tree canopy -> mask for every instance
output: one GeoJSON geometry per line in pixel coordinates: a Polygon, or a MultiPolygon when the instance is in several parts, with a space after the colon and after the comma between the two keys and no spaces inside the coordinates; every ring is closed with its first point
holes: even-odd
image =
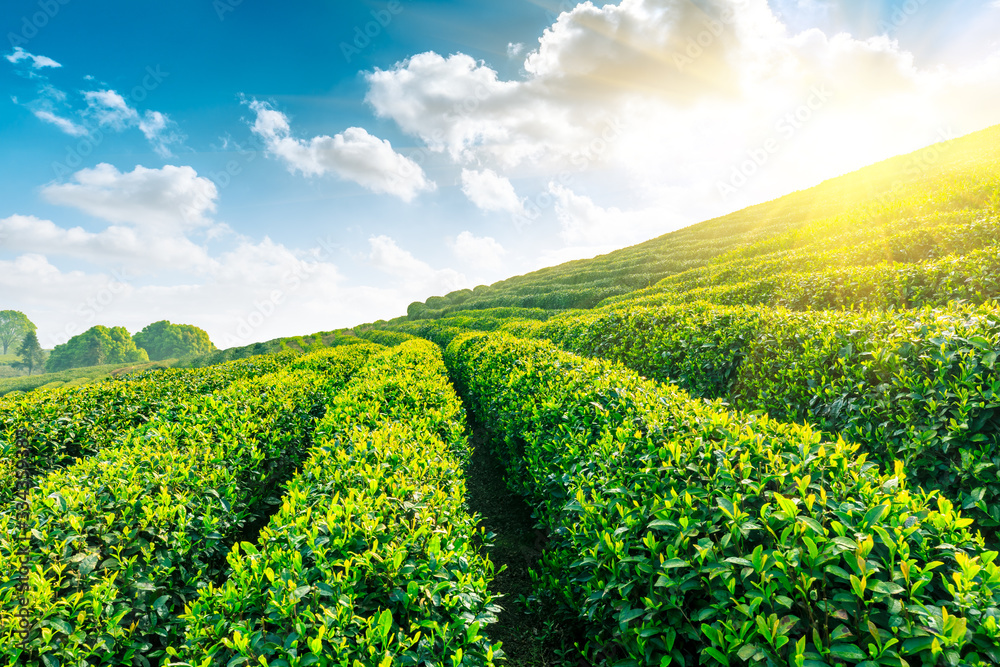
{"type": "Polygon", "coordinates": [[[146,351],[138,349],[133,339],[124,327],[116,327],[110,328],[98,325],[72,338],[65,344],[56,346],[50,355],[46,365],[47,372],[56,372],[73,368],[119,363],[127,363],[144,362],[149,360],[146,351]]]}
{"type": "Polygon", "coordinates": [[[35,369],[41,369],[45,357],[34,329],[25,335],[17,353],[21,358],[21,360],[11,365],[15,368],[26,369],[30,376],[35,369]]]}
{"type": "Polygon", "coordinates": [[[25,314],[19,311],[9,310],[0,311],[0,347],[1,345],[5,356],[10,348],[16,348],[22,341],[28,333],[36,331],[37,327],[29,320],[25,314]]]}
{"type": "Polygon", "coordinates": [[[147,352],[150,360],[157,361],[196,355],[208,354],[216,349],[210,340],[207,332],[194,325],[174,324],[164,320],[149,325],[135,335],[134,339],[137,346],[147,352]]]}

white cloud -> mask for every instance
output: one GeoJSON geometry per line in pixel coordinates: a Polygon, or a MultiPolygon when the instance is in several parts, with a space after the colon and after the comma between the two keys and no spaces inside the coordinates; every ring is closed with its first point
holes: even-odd
{"type": "MultiPolygon", "coordinates": [[[[739,204],[764,200],[926,144],[944,127],[960,135],[1000,122],[1000,54],[963,69],[917,66],[913,55],[885,36],[859,40],[846,34],[828,35],[815,29],[793,34],[778,20],[765,0],[623,0],[601,6],[586,2],[562,13],[524,60],[525,76],[505,82],[491,66],[460,53],[445,57],[432,52],[417,54],[390,68],[369,73],[367,100],[376,112],[458,164],[490,166],[503,175],[529,166],[548,179],[555,170],[592,171],[602,167],[645,187],[640,196],[657,199],[665,185],[701,195],[773,135],[783,140],[780,151],[736,200],[723,201],[713,195],[715,214],[739,204]],[[831,91],[819,108],[806,108],[810,118],[787,137],[776,126],[810,102],[816,89],[831,91]]],[[[683,204],[694,206],[694,199],[682,194],[683,204]]]]}
{"type": "Polygon", "coordinates": [[[453,240],[449,240],[448,244],[456,258],[469,265],[484,269],[500,269],[503,265],[503,258],[507,253],[501,244],[491,237],[477,237],[469,231],[463,231],[453,240]]]}
{"type": "Polygon", "coordinates": [[[562,14],[539,40],[539,48],[527,56],[524,66],[529,76],[519,81],[500,81],[496,70],[461,53],[445,58],[433,52],[418,54],[388,70],[377,70],[367,75],[369,86],[367,99],[379,115],[393,119],[405,131],[421,138],[434,150],[446,150],[456,159],[488,156],[507,166],[538,156],[568,157],[601,133],[610,120],[625,113],[632,103],[653,100],[687,106],[705,98],[731,100],[740,93],[743,72],[739,69],[746,50],[765,43],[765,38],[780,32],[781,27],[771,15],[764,0],[738,0],[745,6],[730,30],[720,30],[691,62],[682,62],[691,39],[711,25],[723,25],[711,16],[731,9],[725,0],[710,1],[707,12],[687,0],[623,0],[621,4],[598,8],[588,2],[562,14]]]}
{"type": "MultiPolygon", "coordinates": [[[[63,229],[50,222],[27,216],[13,216],[0,221],[0,237],[4,237],[4,250],[22,253],[11,260],[0,260],[0,291],[13,296],[12,306],[29,313],[38,326],[42,346],[53,347],[97,324],[126,326],[133,333],[158,318],[205,327],[215,344],[226,347],[346,326],[396,316],[415,298],[424,298],[450,285],[454,272],[430,270],[417,261],[405,267],[424,281],[382,288],[349,285],[321,246],[308,251],[293,250],[266,237],[258,242],[240,238],[231,248],[212,257],[196,245],[186,249],[202,256],[197,266],[191,257],[186,265],[180,245],[187,240],[180,234],[148,244],[139,231],[115,226],[96,234],[78,228],[63,229]],[[63,271],[43,253],[31,251],[32,246],[52,255],[65,255],[89,260],[97,269],[63,271]],[[178,251],[172,262],[162,244],[164,240],[177,242],[178,251]],[[180,282],[162,269],[180,269],[186,271],[180,282]],[[161,269],[159,273],[146,270],[151,266],[161,269]]],[[[387,261],[399,259],[390,252],[387,261]]]]}
{"type": "Polygon", "coordinates": [[[429,265],[413,256],[410,252],[402,248],[389,236],[379,235],[369,238],[370,250],[369,263],[379,270],[404,281],[402,288],[405,292],[413,294],[415,298],[422,294],[425,298],[432,295],[450,292],[465,286],[467,282],[465,276],[451,269],[434,269],[429,265]]]}
{"type": "Polygon", "coordinates": [[[517,195],[515,190],[509,180],[490,169],[480,171],[463,169],[461,174],[462,190],[469,200],[483,211],[505,211],[515,215],[524,214],[523,202],[517,195]]]}
{"type": "Polygon", "coordinates": [[[47,349],[95,325],[124,326],[133,333],[157,319],[194,324],[205,329],[219,347],[237,346],[279,337],[326,330],[398,315],[414,297],[402,290],[350,286],[332,263],[309,258],[265,238],[258,243],[245,242],[215,258],[215,269],[201,276],[188,275],[182,283],[147,278],[120,264],[107,264],[96,272],[62,271],[41,254],[27,253],[10,260],[0,260],[0,290],[16,296],[14,307],[29,313],[39,328],[39,339],[47,349]]]}
{"type": "Polygon", "coordinates": [[[394,195],[407,202],[411,201],[421,192],[434,190],[436,185],[428,180],[419,165],[394,151],[389,141],[370,135],[364,128],[352,127],[334,136],[317,136],[307,141],[292,137],[288,117],[264,103],[254,100],[247,103],[257,116],[251,128],[264,141],[269,152],[284,161],[292,172],[298,171],[307,176],[317,176],[331,172],[346,180],[352,181],[375,193],[394,195]]]}
{"type": "Polygon", "coordinates": [[[138,166],[132,171],[123,173],[108,164],[102,163],[91,169],[80,170],[66,183],[48,185],[40,192],[51,203],[73,207],[112,224],[101,231],[91,232],[79,227],[68,229],[33,216],[14,215],[0,220],[0,233],[5,251],[30,254],[35,253],[80,259],[102,267],[113,266],[124,267],[145,275],[161,270],[182,270],[201,275],[210,275],[219,268],[202,245],[189,238],[194,232],[211,238],[225,228],[212,220],[217,194],[216,186],[209,180],[198,176],[193,167],[168,165],[157,170],[138,166]]]}
{"type": "Polygon", "coordinates": [[[507,54],[508,58],[512,59],[518,57],[523,52],[524,48],[524,43],[512,43],[508,43],[507,50],[507,54]]]}
{"type": "Polygon", "coordinates": [[[110,226],[101,232],[93,233],[78,227],[68,229],[60,227],[51,221],[31,216],[14,215],[0,220],[0,237],[5,251],[77,258],[101,266],[125,266],[144,273],[156,268],[181,269],[197,272],[204,272],[213,266],[205,250],[181,234],[174,234],[138,229],[128,226],[110,226]]]}
{"type": "Polygon", "coordinates": [[[137,111],[129,106],[123,97],[113,90],[85,91],[84,96],[87,105],[88,113],[101,125],[120,131],[139,123],[139,115],[137,111]]]}
{"type": "Polygon", "coordinates": [[[453,159],[471,158],[471,148],[478,146],[506,163],[514,163],[538,151],[546,136],[559,136],[560,118],[547,116],[545,105],[527,95],[521,83],[500,81],[495,71],[463,53],[444,58],[435,53],[429,52],[414,56],[388,71],[378,70],[368,74],[369,90],[366,97],[378,116],[391,118],[406,132],[420,138],[434,151],[447,151],[453,159]],[[489,147],[503,147],[491,151],[489,147]]]}
{"type": "Polygon", "coordinates": [[[34,55],[26,51],[21,47],[15,47],[14,52],[4,57],[10,62],[15,64],[21,61],[30,60],[32,69],[51,68],[59,68],[63,66],[54,60],[45,56],[34,55]]]}
{"type": "MultiPolygon", "coordinates": [[[[172,156],[170,145],[182,143],[185,138],[170,117],[160,112],[148,110],[143,113],[129,104],[123,96],[111,89],[81,91],[83,107],[65,92],[53,86],[45,75],[37,71],[44,68],[62,68],[61,64],[44,56],[36,56],[17,46],[14,52],[5,56],[8,61],[14,64],[29,62],[31,67],[26,72],[20,66],[20,73],[37,82],[36,98],[24,103],[14,99],[15,104],[20,104],[30,110],[39,120],[53,125],[63,132],[74,137],[86,136],[98,127],[120,132],[133,128],[140,129],[157,154],[164,158],[172,156]]],[[[143,85],[136,90],[148,92],[153,84],[144,79],[143,85]]],[[[150,69],[157,83],[165,76],[150,69]]],[[[92,81],[95,77],[88,75],[83,80],[92,81]]]]}
{"type": "Polygon", "coordinates": [[[699,99],[737,95],[741,83],[740,58],[780,38],[783,30],[770,11],[765,0],[713,0],[696,4],[687,0],[623,0],[619,5],[609,4],[599,8],[587,1],[560,15],[556,23],[545,31],[537,50],[528,55],[524,68],[550,90],[558,92],[564,99],[575,97],[581,101],[626,99],[630,97],[661,98],[674,103],[687,104],[699,99]],[[696,57],[689,55],[690,40],[704,31],[709,35],[696,42],[696,57]]]}
{"type": "Polygon", "coordinates": [[[602,208],[589,197],[581,195],[553,181],[548,188],[554,199],[554,208],[560,224],[560,235],[565,242],[590,249],[596,249],[605,252],[665,233],[681,226],[682,222],[663,205],[632,211],[624,211],[616,207],[602,208]]]}
{"type": "Polygon", "coordinates": [[[113,223],[129,223],[148,230],[185,228],[210,226],[210,214],[216,210],[217,188],[211,180],[199,176],[192,167],[167,165],[159,170],[138,166],[131,172],[122,173],[110,164],[102,163],[91,169],[84,169],[75,173],[69,183],[48,185],[42,189],[42,195],[52,203],[75,207],[91,215],[113,223]]]}
{"type": "MultiPolygon", "coordinates": [[[[132,106],[121,94],[111,89],[84,91],[80,92],[85,106],[80,108],[67,93],[51,85],[46,77],[31,70],[30,77],[38,81],[36,97],[26,103],[14,102],[27,108],[41,121],[51,124],[70,136],[79,137],[89,134],[99,128],[120,132],[134,128],[139,129],[159,156],[167,158],[172,156],[171,145],[182,144],[185,138],[175,123],[168,115],[150,109],[142,112],[132,106]]],[[[40,58],[19,50],[6,59],[16,62],[30,58],[40,58]]],[[[42,66],[53,67],[62,65],[35,65],[34,70],[42,66]]]]}
{"type": "Polygon", "coordinates": [[[84,115],[96,121],[99,126],[110,128],[119,132],[129,128],[138,128],[152,145],[156,153],[162,157],[172,157],[170,145],[183,142],[184,138],[177,129],[175,124],[167,115],[157,111],[148,110],[141,114],[138,110],[130,106],[120,94],[113,90],[100,90],[83,92],[87,107],[84,115]]]}
{"type": "Polygon", "coordinates": [[[80,125],[69,119],[62,117],[47,109],[41,108],[36,108],[31,111],[36,117],[45,122],[51,123],[65,133],[75,137],[83,136],[89,133],[84,126],[80,125]]]}

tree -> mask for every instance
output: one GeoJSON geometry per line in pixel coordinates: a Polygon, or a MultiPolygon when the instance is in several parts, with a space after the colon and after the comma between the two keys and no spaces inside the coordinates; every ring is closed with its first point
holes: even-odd
{"type": "Polygon", "coordinates": [[[35,368],[41,368],[44,360],[44,353],[40,345],[35,331],[30,331],[25,335],[17,354],[21,357],[21,361],[15,362],[12,366],[18,369],[26,369],[30,376],[35,368]]]}
{"type": "Polygon", "coordinates": [[[137,347],[146,351],[149,357],[153,361],[203,355],[215,351],[215,347],[210,340],[207,332],[194,325],[173,324],[168,321],[164,320],[149,325],[135,335],[134,339],[137,347]]]}
{"type": "Polygon", "coordinates": [[[8,349],[12,347],[16,348],[28,333],[36,331],[37,327],[29,320],[25,314],[19,311],[9,310],[0,311],[0,345],[2,345],[4,355],[8,354],[8,349]]]}
{"type": "Polygon", "coordinates": [[[72,338],[66,343],[58,346],[52,351],[46,364],[47,372],[56,372],[67,369],[108,364],[145,362],[149,360],[147,353],[137,348],[133,339],[124,327],[109,328],[98,325],[72,338]]]}

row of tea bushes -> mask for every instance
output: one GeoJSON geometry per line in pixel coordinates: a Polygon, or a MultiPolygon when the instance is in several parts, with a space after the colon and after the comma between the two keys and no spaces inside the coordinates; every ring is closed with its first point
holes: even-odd
{"type": "Polygon", "coordinates": [[[396,331],[373,328],[356,332],[359,337],[372,342],[389,347],[394,347],[403,343],[416,337],[408,333],[396,331]]]}
{"type": "Polygon", "coordinates": [[[0,653],[20,665],[111,665],[156,663],[183,626],[177,616],[198,591],[223,573],[227,550],[249,522],[256,520],[277,480],[309,450],[313,428],[328,402],[377,347],[368,345],[345,348],[337,363],[323,362],[328,371],[286,370],[238,382],[211,396],[185,396],[172,420],[128,434],[116,445],[40,479],[29,494],[27,514],[9,509],[0,515],[0,570],[17,574],[0,584],[0,653]],[[25,635],[17,627],[22,613],[28,621],[25,635]]]}
{"type": "Polygon", "coordinates": [[[536,574],[536,584],[553,604],[588,627],[582,654],[594,663],[619,665],[722,664],[810,665],[994,664],[1000,660],[1000,568],[967,519],[947,500],[910,489],[901,463],[889,474],[842,440],[825,441],[809,427],[777,422],[759,415],[728,412],[720,404],[691,399],[684,391],[644,379],[617,364],[570,355],[545,342],[523,340],[500,334],[467,334],[450,344],[445,358],[472,411],[495,435],[513,489],[527,496],[549,537],[536,574]]]}
{"type": "Polygon", "coordinates": [[[752,307],[724,307],[696,304],[653,308],[617,308],[535,323],[512,323],[506,330],[520,335],[549,338],[569,351],[619,361],[644,375],[677,384],[699,397],[725,399],[741,410],[764,411],[776,419],[808,422],[866,446],[885,466],[902,460],[914,483],[940,490],[971,510],[984,527],[1000,525],[1000,373],[996,364],[1000,349],[1000,308],[996,304],[893,312],[804,312],[752,307]]]}
{"type": "MultiPolygon", "coordinates": [[[[607,300],[601,306],[628,301],[639,301],[648,305],[705,300],[733,305],[782,301],[783,305],[818,308],[835,305],[856,306],[849,292],[867,281],[870,285],[886,283],[891,277],[915,279],[921,273],[935,273],[935,266],[954,266],[955,262],[971,266],[977,256],[986,259],[1000,232],[1000,217],[977,210],[964,209],[920,217],[906,217],[881,224],[876,220],[846,216],[853,224],[845,225],[844,216],[830,218],[764,241],[775,246],[766,248],[758,244],[740,247],[716,258],[709,264],[667,277],[650,288],[607,300]],[[816,238],[824,238],[822,245],[813,243],[816,238]]],[[[883,296],[908,297],[895,288],[883,296]]],[[[872,294],[863,294],[864,300],[871,301],[872,294]]],[[[900,306],[902,302],[892,302],[888,306],[900,306]]]]}
{"type": "Polygon", "coordinates": [[[464,411],[448,380],[438,348],[425,341],[409,341],[381,354],[340,393],[317,429],[317,443],[299,475],[290,482],[282,507],[254,544],[243,542],[229,553],[229,578],[223,585],[206,587],[189,605],[184,616],[187,626],[185,643],[170,651],[174,665],[197,667],[248,665],[490,665],[499,654],[482,634],[497,610],[487,589],[493,567],[477,550],[483,539],[463,505],[465,490],[462,469],[469,453],[464,428],[464,411]]]}
{"type": "Polygon", "coordinates": [[[297,358],[290,352],[237,361],[215,367],[195,370],[167,370],[149,371],[78,388],[34,392],[0,400],[0,503],[9,502],[14,492],[14,469],[17,464],[30,468],[35,475],[72,462],[77,458],[89,456],[151,421],[170,421],[188,397],[220,391],[233,382],[275,372],[297,358]],[[27,453],[17,452],[18,435],[26,436],[27,453]],[[17,461],[19,456],[27,456],[28,461],[17,461]]]}
{"type": "MultiPolygon", "coordinates": [[[[647,306],[705,301],[721,305],[764,305],[784,307],[797,310],[840,309],[896,309],[946,305],[961,300],[979,304],[1000,298],[1000,249],[995,243],[962,255],[955,255],[914,263],[883,262],[869,265],[791,271],[767,275],[767,270],[741,282],[726,282],[680,291],[657,287],[604,302],[603,306],[618,305],[647,306]]],[[[813,266],[807,258],[797,266],[813,266]]]]}

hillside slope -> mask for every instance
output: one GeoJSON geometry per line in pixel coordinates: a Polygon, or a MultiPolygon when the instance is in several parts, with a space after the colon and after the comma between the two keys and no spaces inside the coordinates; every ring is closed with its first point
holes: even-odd
{"type": "Polygon", "coordinates": [[[889,264],[918,265],[993,247],[998,237],[997,213],[1000,202],[1000,125],[887,160],[780,198],[676,231],[593,259],[573,261],[471,290],[464,290],[410,305],[408,319],[434,318],[461,310],[507,307],[541,308],[551,310],[594,307],[605,300],[642,290],[643,297],[728,286],[789,272],[843,271],[855,267],[889,264]]]}

